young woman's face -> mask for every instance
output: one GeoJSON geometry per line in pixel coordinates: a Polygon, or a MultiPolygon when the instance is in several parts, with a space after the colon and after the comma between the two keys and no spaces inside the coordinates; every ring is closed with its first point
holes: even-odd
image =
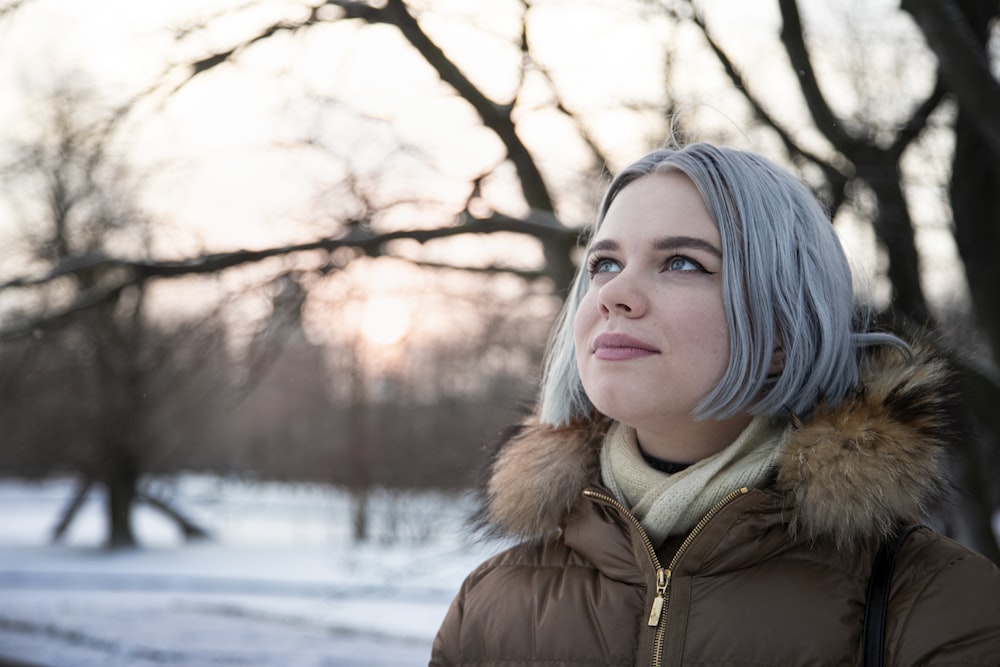
{"type": "Polygon", "coordinates": [[[578,370],[587,395],[600,412],[637,429],[640,443],[648,453],[679,461],[695,461],[728,445],[750,419],[745,416],[726,422],[692,419],[693,408],[717,385],[729,362],[729,335],[723,303],[721,238],[718,230],[695,185],[682,173],[646,175],[627,185],[615,198],[587,253],[591,285],[578,309],[574,323],[578,370]]]}

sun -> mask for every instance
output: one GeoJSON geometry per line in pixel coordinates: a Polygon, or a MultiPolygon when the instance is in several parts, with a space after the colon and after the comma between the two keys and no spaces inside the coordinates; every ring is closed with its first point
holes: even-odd
{"type": "Polygon", "coordinates": [[[377,296],[367,300],[363,308],[360,326],[360,330],[365,339],[374,344],[384,346],[391,346],[401,341],[409,332],[411,321],[411,310],[409,304],[401,298],[389,296],[377,296]]]}

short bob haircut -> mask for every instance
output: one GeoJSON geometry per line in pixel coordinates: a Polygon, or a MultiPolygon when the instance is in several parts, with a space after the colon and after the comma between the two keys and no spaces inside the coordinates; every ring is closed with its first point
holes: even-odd
{"type": "MultiPolygon", "coordinates": [[[[698,143],[679,149],[655,150],[623,170],[613,179],[603,200],[591,236],[596,233],[616,196],[633,181],[651,173],[681,172],[691,179],[703,198],[721,236],[723,297],[730,338],[730,364],[717,385],[696,407],[693,417],[722,419],[743,412],[767,415],[801,415],[812,411],[817,402],[838,403],[859,381],[857,347],[885,343],[908,349],[904,342],[889,334],[856,332],[856,313],[850,268],[831,222],[810,191],[790,173],[755,153],[698,143]],[[783,371],[768,377],[776,350],[784,354],[783,371]]],[[[550,341],[540,395],[539,416],[542,423],[556,426],[591,417],[594,409],[582,386],[576,363],[573,328],[578,307],[589,287],[589,272],[581,265],[550,341]]],[[[665,379],[663,391],[671,391],[665,379]]]]}

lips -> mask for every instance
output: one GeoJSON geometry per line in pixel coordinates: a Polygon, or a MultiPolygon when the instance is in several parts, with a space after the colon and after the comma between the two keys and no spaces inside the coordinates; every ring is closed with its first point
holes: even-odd
{"type": "Polygon", "coordinates": [[[647,357],[659,353],[658,349],[652,345],[641,340],[625,334],[617,333],[605,333],[599,335],[594,339],[593,352],[595,358],[603,360],[626,360],[647,357]]]}

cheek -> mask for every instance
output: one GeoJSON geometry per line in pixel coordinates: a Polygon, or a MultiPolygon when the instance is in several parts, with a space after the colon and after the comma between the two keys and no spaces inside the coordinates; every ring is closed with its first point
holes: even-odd
{"type": "Polygon", "coordinates": [[[695,368],[706,369],[712,367],[724,371],[728,364],[730,353],[729,342],[730,338],[724,309],[721,303],[713,299],[699,298],[672,303],[665,311],[669,316],[660,319],[661,332],[669,344],[672,352],[676,354],[678,363],[695,368]]]}
{"type": "Polygon", "coordinates": [[[710,373],[717,381],[722,376],[729,364],[730,352],[730,336],[724,311],[721,307],[705,309],[693,314],[689,321],[692,325],[688,330],[689,339],[702,353],[695,358],[702,358],[702,363],[712,368],[710,373]]]}

